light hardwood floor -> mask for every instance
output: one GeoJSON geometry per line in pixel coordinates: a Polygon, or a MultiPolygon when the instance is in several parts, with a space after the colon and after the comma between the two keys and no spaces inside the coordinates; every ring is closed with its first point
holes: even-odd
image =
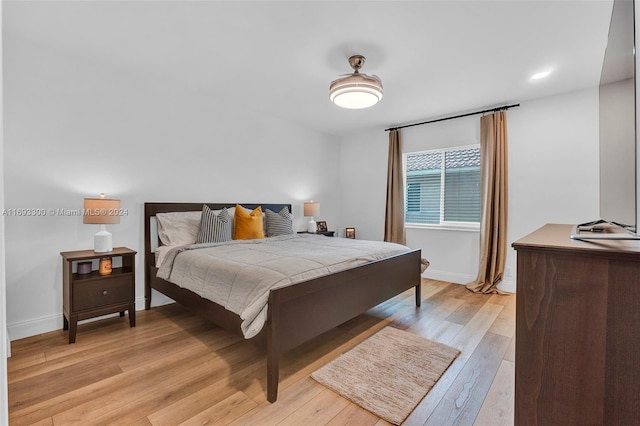
{"type": "Polygon", "coordinates": [[[462,353],[405,422],[409,425],[505,425],[513,423],[515,296],[475,295],[459,285],[423,279],[422,308],[415,308],[412,290],[404,293],[287,354],[282,361],[278,401],[272,405],[266,401],[266,361],[261,352],[241,339],[208,323],[177,305],[169,305],[137,313],[137,327],[130,329],[126,318],[115,317],[79,325],[77,343],[69,345],[66,333],[61,330],[13,342],[8,366],[10,425],[122,424],[141,425],[214,424],[250,425],[384,425],[388,423],[344,399],[311,379],[310,373],[384,327],[393,326],[458,348],[462,353]]]}

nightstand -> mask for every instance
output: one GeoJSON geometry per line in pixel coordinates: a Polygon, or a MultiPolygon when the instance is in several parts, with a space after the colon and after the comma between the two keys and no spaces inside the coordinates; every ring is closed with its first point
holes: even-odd
{"type": "Polygon", "coordinates": [[[78,321],[103,315],[119,312],[121,317],[125,316],[123,311],[128,311],[130,327],[135,327],[135,256],[137,252],[125,247],[115,247],[112,252],[102,253],[97,253],[92,250],[61,252],[63,267],[63,330],[69,330],[69,343],[75,343],[78,321]],[[104,257],[121,258],[122,266],[112,269],[112,273],[108,275],[100,275],[97,269],[85,274],[74,272],[79,262],[90,262],[104,257]]]}
{"type": "Polygon", "coordinates": [[[301,234],[314,234],[323,235],[329,237],[334,237],[335,231],[330,231],[320,232],[310,233],[307,231],[301,231],[296,233],[301,234]]]}

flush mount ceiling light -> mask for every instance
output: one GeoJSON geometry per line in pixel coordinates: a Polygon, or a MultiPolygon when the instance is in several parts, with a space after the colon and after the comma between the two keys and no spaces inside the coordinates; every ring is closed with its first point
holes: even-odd
{"type": "Polygon", "coordinates": [[[359,69],[364,65],[365,57],[360,55],[354,55],[349,58],[349,63],[354,70],[354,72],[336,80],[331,83],[329,92],[330,100],[340,107],[352,109],[358,109],[370,107],[378,103],[383,98],[383,88],[380,78],[374,75],[370,76],[360,73],[359,69]]]}
{"type": "Polygon", "coordinates": [[[542,79],[548,76],[551,72],[550,70],[546,70],[535,74],[530,77],[531,80],[537,80],[542,79]]]}

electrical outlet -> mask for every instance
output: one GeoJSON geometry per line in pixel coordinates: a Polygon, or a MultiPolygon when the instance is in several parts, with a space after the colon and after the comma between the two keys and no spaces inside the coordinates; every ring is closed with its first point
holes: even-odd
{"type": "Polygon", "coordinates": [[[504,276],[509,278],[513,277],[512,269],[509,267],[505,267],[504,276]]]}

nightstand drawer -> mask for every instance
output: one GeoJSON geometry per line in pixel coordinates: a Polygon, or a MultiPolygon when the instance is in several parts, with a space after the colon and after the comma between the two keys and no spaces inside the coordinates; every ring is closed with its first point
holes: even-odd
{"type": "Polygon", "coordinates": [[[132,292],[132,280],[130,276],[123,276],[121,277],[112,277],[95,280],[88,280],[85,282],[76,282],[73,291],[73,307],[74,311],[78,311],[120,303],[125,303],[131,301],[133,297],[132,292]]]}

